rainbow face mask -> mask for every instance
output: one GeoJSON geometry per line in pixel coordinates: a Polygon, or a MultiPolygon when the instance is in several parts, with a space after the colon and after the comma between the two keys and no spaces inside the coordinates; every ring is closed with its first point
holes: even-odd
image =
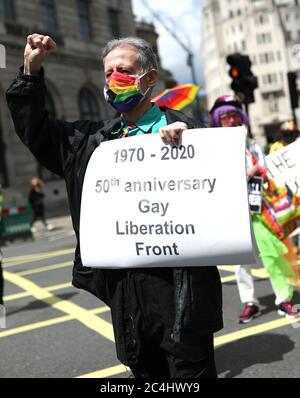
{"type": "Polygon", "coordinates": [[[141,102],[149,90],[149,88],[143,94],[140,87],[140,79],[148,73],[147,72],[140,76],[128,75],[123,73],[117,72],[113,72],[110,77],[106,80],[106,84],[104,88],[104,94],[105,100],[109,103],[118,111],[122,113],[127,112],[131,110],[141,102]]]}

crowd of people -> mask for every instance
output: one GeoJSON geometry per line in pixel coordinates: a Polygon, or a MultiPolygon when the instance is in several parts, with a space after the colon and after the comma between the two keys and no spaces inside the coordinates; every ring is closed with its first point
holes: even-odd
{"type": "MultiPolygon", "coordinates": [[[[17,133],[22,141],[43,166],[65,179],[69,198],[70,209],[77,242],[73,273],[73,283],[75,287],[85,289],[106,303],[111,310],[117,354],[121,362],[129,367],[135,377],[217,377],[214,357],[213,334],[223,328],[222,311],[222,294],[220,277],[216,266],[125,269],[92,269],[83,266],[80,254],[80,227],[79,223],[82,188],[86,169],[92,153],[104,141],[144,134],[158,134],[168,144],[175,145],[180,142],[180,135],[185,129],[205,127],[202,123],[187,117],[184,113],[165,108],[160,108],[151,102],[151,94],[157,82],[158,66],[156,57],[148,43],[139,38],[125,38],[110,41],[103,50],[103,61],[105,80],[104,92],[106,101],[118,112],[118,118],[97,122],[83,121],[69,122],[53,119],[45,109],[46,89],[42,64],[56,48],[55,42],[48,36],[34,34],[28,36],[24,54],[24,66],[20,70],[18,76],[7,91],[7,101],[17,133]]],[[[293,271],[286,258],[287,246],[265,224],[260,214],[252,214],[252,224],[262,263],[268,272],[275,296],[275,303],[280,315],[294,317],[298,315],[292,308],[293,287],[290,282],[293,271]]],[[[249,118],[236,98],[225,96],[217,99],[210,113],[212,127],[249,126],[249,118]]],[[[240,298],[245,307],[238,321],[242,323],[249,322],[260,313],[259,302],[255,294],[254,283],[251,274],[251,266],[236,265],[236,273],[240,298]]],[[[248,138],[246,153],[248,178],[259,176],[267,183],[266,165],[263,152],[253,139],[248,138]]],[[[40,204],[43,198],[42,187],[34,181],[30,201],[35,197],[40,204]]],[[[39,203],[36,215],[44,221],[43,208],[39,203]]]]}

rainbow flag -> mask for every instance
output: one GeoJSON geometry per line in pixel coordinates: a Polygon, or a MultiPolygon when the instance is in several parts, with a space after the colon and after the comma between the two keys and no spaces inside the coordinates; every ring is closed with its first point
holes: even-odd
{"type": "Polygon", "coordinates": [[[179,85],[172,88],[164,90],[161,94],[151,99],[151,101],[156,103],[156,105],[161,106],[165,106],[172,109],[177,110],[181,110],[192,103],[195,99],[201,87],[197,85],[189,84],[185,84],[183,85],[179,85]]]}

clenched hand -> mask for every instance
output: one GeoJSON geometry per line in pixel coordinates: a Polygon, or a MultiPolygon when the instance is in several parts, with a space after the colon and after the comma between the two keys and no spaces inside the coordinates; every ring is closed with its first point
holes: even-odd
{"type": "Polygon", "coordinates": [[[38,74],[42,64],[47,57],[48,57],[50,53],[56,50],[56,44],[52,38],[48,36],[41,35],[37,33],[27,36],[27,43],[24,52],[24,74],[30,75],[31,74],[38,74]]]}

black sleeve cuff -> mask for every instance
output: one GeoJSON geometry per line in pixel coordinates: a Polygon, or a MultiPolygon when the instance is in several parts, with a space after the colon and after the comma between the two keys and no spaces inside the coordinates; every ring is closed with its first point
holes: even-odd
{"type": "Polygon", "coordinates": [[[22,65],[19,69],[19,71],[18,78],[24,81],[32,82],[36,82],[39,81],[44,80],[44,69],[42,66],[39,72],[39,74],[31,75],[26,75],[23,73],[24,69],[24,65],[22,65]]]}

